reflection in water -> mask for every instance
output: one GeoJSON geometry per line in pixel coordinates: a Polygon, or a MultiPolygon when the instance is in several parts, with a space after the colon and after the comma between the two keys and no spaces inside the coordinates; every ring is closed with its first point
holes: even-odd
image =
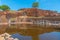
{"type": "Polygon", "coordinates": [[[40,35],[39,36],[40,39],[43,40],[60,40],[60,32],[50,32],[52,33],[47,33],[40,35]]]}
{"type": "MultiPolygon", "coordinates": [[[[39,35],[39,40],[60,40],[60,32],[53,32],[49,33],[46,33],[39,35]]],[[[30,36],[23,36],[17,33],[16,34],[12,34],[12,37],[17,38],[21,40],[32,40],[32,37],[30,36]]]]}
{"type": "MultiPolygon", "coordinates": [[[[17,25],[11,25],[9,28],[8,25],[5,26],[5,25],[4,26],[0,26],[0,29],[1,30],[0,33],[8,32],[7,33],[12,34],[13,37],[16,37],[17,36],[20,39],[21,38],[21,40],[38,40],[41,39],[42,40],[46,39],[44,38],[45,36],[43,36],[44,35],[44,33],[53,32],[53,31],[59,31],[59,30],[57,30],[57,29],[51,26],[46,26],[46,27],[42,26],[41,25],[37,26],[36,25],[18,25],[18,24],[17,25]],[[41,37],[37,37],[42,34],[42,36],[41,37]],[[18,34],[15,34],[15,33],[18,33],[18,34]],[[28,37],[28,36],[30,36],[28,37]],[[26,27],[26,28],[25,27],[26,27]],[[20,35],[19,34],[20,34],[20,35]],[[19,36],[18,36],[19,35],[19,36]]],[[[48,40],[49,39],[50,40],[50,37],[48,38],[48,36],[47,36],[46,40],[48,40]]],[[[54,38],[52,37],[51,40],[54,40],[54,38]]],[[[45,34],[46,36],[47,34],[45,34]]],[[[55,34],[55,33],[54,33],[55,34]]],[[[50,35],[50,34],[49,34],[50,35]]],[[[51,34],[52,35],[52,34],[51,34]]]]}
{"type": "Polygon", "coordinates": [[[18,38],[20,40],[32,40],[32,37],[30,36],[23,36],[17,33],[16,34],[12,34],[13,39],[14,38],[18,38]]]}

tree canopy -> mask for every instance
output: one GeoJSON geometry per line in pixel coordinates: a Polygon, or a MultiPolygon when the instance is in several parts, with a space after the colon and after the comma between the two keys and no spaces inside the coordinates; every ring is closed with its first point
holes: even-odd
{"type": "Polygon", "coordinates": [[[37,8],[39,5],[39,3],[37,2],[33,2],[32,6],[33,8],[37,8]]]}
{"type": "Polygon", "coordinates": [[[6,10],[10,10],[10,7],[6,5],[2,5],[1,4],[0,9],[4,11],[6,10]]]}

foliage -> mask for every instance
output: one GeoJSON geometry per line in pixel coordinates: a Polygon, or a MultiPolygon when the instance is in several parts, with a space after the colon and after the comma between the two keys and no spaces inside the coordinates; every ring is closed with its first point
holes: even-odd
{"type": "Polygon", "coordinates": [[[33,8],[37,8],[39,5],[39,3],[38,2],[34,2],[32,5],[33,8]]]}
{"type": "Polygon", "coordinates": [[[6,5],[2,5],[1,4],[0,9],[4,11],[6,10],[10,10],[10,7],[6,5]]]}

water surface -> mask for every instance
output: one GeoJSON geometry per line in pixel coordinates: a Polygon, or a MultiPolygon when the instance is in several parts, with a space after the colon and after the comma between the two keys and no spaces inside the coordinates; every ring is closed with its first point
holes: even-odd
{"type": "MultiPolygon", "coordinates": [[[[39,40],[60,40],[60,32],[49,32],[51,33],[46,33],[39,35],[39,40]]],[[[32,40],[32,37],[30,36],[24,36],[17,33],[16,34],[12,34],[12,37],[17,38],[20,40],[32,40]]]]}
{"type": "MultiPolygon", "coordinates": [[[[33,40],[33,37],[36,35],[39,37],[39,40],[60,40],[60,32],[57,32],[58,30],[60,30],[60,29],[57,28],[55,28],[51,26],[47,26],[46,28],[45,26],[40,26],[40,25],[39,26],[36,26],[36,25],[11,25],[10,27],[9,25],[4,25],[4,26],[0,25],[0,33],[5,33],[6,32],[12,35],[12,37],[14,37],[14,38],[18,38],[19,40],[33,40]]],[[[35,37],[36,38],[36,37],[35,37]]],[[[36,40],[37,40],[37,39],[36,40]]]]}

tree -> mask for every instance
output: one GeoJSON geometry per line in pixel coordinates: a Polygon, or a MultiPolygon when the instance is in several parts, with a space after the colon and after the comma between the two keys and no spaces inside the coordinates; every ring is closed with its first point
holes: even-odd
{"type": "Polygon", "coordinates": [[[5,11],[7,10],[10,10],[10,7],[6,5],[1,5],[0,8],[0,10],[4,11],[7,13],[6,16],[7,19],[10,25],[10,20],[11,16],[9,12],[10,11],[5,11]]]}
{"type": "Polygon", "coordinates": [[[10,7],[6,5],[2,5],[1,4],[0,9],[4,11],[6,10],[10,10],[10,7]]]}
{"type": "MultiPolygon", "coordinates": [[[[39,2],[33,2],[32,6],[33,8],[38,8],[39,6],[39,2]]],[[[36,9],[34,11],[35,17],[38,17],[38,10],[36,9]]]]}
{"type": "Polygon", "coordinates": [[[33,8],[37,8],[39,5],[39,3],[38,2],[34,2],[32,5],[33,8]]]}

